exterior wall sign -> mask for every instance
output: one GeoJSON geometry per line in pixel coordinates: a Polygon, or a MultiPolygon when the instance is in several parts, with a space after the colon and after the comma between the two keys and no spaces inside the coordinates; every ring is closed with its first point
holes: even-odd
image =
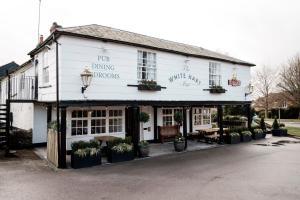
{"type": "Polygon", "coordinates": [[[234,70],[232,71],[234,71],[231,79],[229,80],[228,81],[228,85],[235,86],[240,86],[241,85],[241,81],[237,79],[236,67],[235,69],[234,67],[234,70]]]}
{"type": "Polygon", "coordinates": [[[93,62],[92,65],[92,70],[93,76],[94,78],[109,79],[119,79],[120,77],[120,75],[119,74],[115,72],[115,67],[111,62],[111,60],[109,56],[105,56],[99,55],[97,57],[97,62],[93,62]]]}
{"type": "Polygon", "coordinates": [[[183,86],[188,87],[192,85],[197,85],[197,86],[201,84],[200,78],[198,78],[190,73],[190,66],[189,68],[188,63],[186,60],[186,63],[184,67],[183,68],[183,72],[182,72],[175,74],[171,75],[168,79],[170,83],[172,83],[176,81],[180,81],[180,84],[183,86]]]}

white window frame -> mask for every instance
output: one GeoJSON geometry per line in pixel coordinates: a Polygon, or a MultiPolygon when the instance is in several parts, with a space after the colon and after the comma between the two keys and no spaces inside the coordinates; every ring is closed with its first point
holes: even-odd
{"type": "MultiPolygon", "coordinates": [[[[163,126],[167,126],[176,125],[176,123],[174,119],[174,116],[176,112],[182,112],[184,111],[180,108],[162,108],[162,124],[163,126]],[[170,125],[170,123],[166,123],[166,122],[165,120],[164,122],[164,118],[168,118],[166,117],[170,118],[171,116],[172,120],[170,125]],[[171,113],[164,113],[164,110],[168,110],[170,111],[171,109],[171,113]]],[[[168,122],[170,122],[170,120],[167,121],[168,122]]]]}
{"type": "Polygon", "coordinates": [[[211,110],[210,108],[206,108],[202,107],[203,108],[196,107],[198,108],[193,108],[193,116],[192,114],[193,118],[193,126],[195,126],[210,125],[211,123],[211,110]]]}
{"type": "Polygon", "coordinates": [[[222,86],[222,82],[221,69],[221,63],[215,62],[209,62],[209,85],[210,87],[217,86],[222,86]]]}
{"type": "Polygon", "coordinates": [[[138,81],[144,81],[142,80],[151,81],[157,81],[157,58],[156,53],[142,50],[138,50],[137,55],[137,77],[138,81]]]}
{"type": "Polygon", "coordinates": [[[113,133],[122,133],[123,131],[123,118],[124,114],[122,109],[109,109],[107,115],[108,113],[108,133],[112,134],[113,133]],[[111,127],[117,128],[116,132],[115,130],[111,131],[111,127]],[[122,115],[116,115],[114,114],[118,112],[122,113],[120,114],[122,115]],[[114,115],[110,115],[110,112],[114,113],[112,114],[114,115]],[[117,121],[117,124],[115,124],[115,121],[117,121]],[[118,130],[118,128],[121,128],[121,130],[118,130]],[[112,121],[113,123],[111,124],[110,122],[112,121]]]}
{"type": "Polygon", "coordinates": [[[102,107],[94,107],[87,109],[83,109],[79,107],[75,107],[69,110],[68,108],[67,121],[67,138],[72,138],[89,137],[93,137],[103,135],[115,135],[124,134],[125,132],[125,111],[124,107],[114,107],[108,108],[104,107],[100,106],[102,107]],[[87,113],[87,117],[83,119],[87,119],[88,134],[84,135],[72,135],[72,120],[82,119],[84,118],[73,118],[72,116],[72,112],[75,111],[86,111],[87,113]],[[105,119],[105,133],[97,133],[92,134],[92,120],[94,119],[105,119]],[[115,119],[120,117],[121,121],[121,131],[115,132],[109,132],[109,119],[115,119]],[[92,117],[92,111],[96,111],[94,110],[105,110],[106,115],[104,116],[106,117],[92,117]],[[123,113],[122,114],[121,116],[115,116],[109,117],[109,112],[110,110],[114,111],[115,110],[119,110],[123,113]]]}
{"type": "Polygon", "coordinates": [[[44,85],[49,84],[49,66],[45,66],[47,67],[43,67],[42,72],[42,80],[44,85]]]}
{"type": "Polygon", "coordinates": [[[90,122],[91,126],[90,124],[90,131],[91,135],[104,134],[107,132],[107,110],[105,109],[95,109],[91,111],[90,122]],[[100,121],[104,120],[104,125],[102,124],[98,125],[96,121],[96,120],[100,120],[100,121]],[[102,113],[104,112],[105,114],[103,117],[102,114],[100,116],[97,115],[97,112],[101,112],[102,113]],[[93,112],[96,112],[96,116],[93,116],[93,112]],[[95,125],[92,124],[92,121],[95,120],[95,125]],[[95,132],[93,133],[92,129],[95,128],[95,132]],[[105,131],[103,133],[102,131],[103,127],[105,131]],[[101,131],[97,131],[97,128],[101,129],[99,130],[101,131]]]}
{"type": "Polygon", "coordinates": [[[72,110],[71,113],[71,128],[70,126],[71,132],[71,136],[83,136],[89,135],[89,115],[88,111],[86,110],[82,110],[76,109],[78,110],[72,110]],[[81,111],[82,113],[82,117],[77,117],[79,116],[74,117],[72,116],[73,112],[78,112],[81,111]],[[81,134],[77,134],[78,129],[82,128],[80,129],[82,129],[82,133],[81,134]],[[78,121],[81,121],[82,125],[80,126],[77,125],[78,121]],[[72,132],[73,134],[73,129],[76,129],[76,133],[73,135],[72,132]],[[87,130],[86,134],[82,134],[84,133],[84,129],[88,129],[87,130]],[[86,126],[84,126],[84,121],[88,121],[87,122],[86,126]],[[87,112],[87,113],[86,117],[84,117],[84,112],[87,112]],[[76,126],[73,126],[73,120],[76,124],[76,126]]]}

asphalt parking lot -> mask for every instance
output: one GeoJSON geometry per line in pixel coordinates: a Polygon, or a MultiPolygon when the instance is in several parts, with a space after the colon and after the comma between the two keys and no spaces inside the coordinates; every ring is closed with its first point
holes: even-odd
{"type": "Polygon", "coordinates": [[[18,158],[0,159],[0,199],[7,200],[13,199],[20,200],[46,200],[51,199],[70,200],[111,199],[138,200],[159,199],[166,200],[170,199],[233,200],[258,200],[262,199],[283,200],[300,200],[300,139],[285,138],[271,138],[252,142],[246,144],[230,145],[212,149],[192,152],[182,153],[140,160],[117,164],[100,166],[76,170],[70,169],[56,171],[48,167],[46,162],[38,158],[29,150],[18,152],[18,158]]]}

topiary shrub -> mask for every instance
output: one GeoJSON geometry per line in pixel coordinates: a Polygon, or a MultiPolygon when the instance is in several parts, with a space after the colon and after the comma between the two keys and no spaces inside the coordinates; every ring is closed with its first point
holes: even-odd
{"type": "Polygon", "coordinates": [[[278,120],[277,122],[277,118],[275,118],[273,124],[272,125],[272,129],[275,129],[276,130],[280,128],[279,125],[278,120]]]}
{"type": "Polygon", "coordinates": [[[150,117],[148,113],[142,112],[140,114],[140,120],[139,118],[140,122],[145,123],[149,121],[150,117]]]}
{"type": "Polygon", "coordinates": [[[264,118],[261,118],[260,123],[260,128],[264,131],[266,131],[266,125],[264,121],[264,118]]]}
{"type": "Polygon", "coordinates": [[[175,112],[174,117],[174,121],[179,125],[181,125],[183,120],[183,116],[182,112],[175,112]]]}

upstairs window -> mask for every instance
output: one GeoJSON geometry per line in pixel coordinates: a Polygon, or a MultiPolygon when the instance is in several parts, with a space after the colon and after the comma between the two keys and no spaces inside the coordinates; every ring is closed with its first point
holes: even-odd
{"type": "Polygon", "coordinates": [[[138,51],[138,63],[137,76],[139,81],[146,80],[151,81],[156,81],[156,53],[154,53],[143,51],[138,51]]]}
{"type": "Polygon", "coordinates": [[[48,84],[49,82],[49,67],[47,66],[48,67],[44,67],[42,73],[43,78],[42,76],[43,84],[48,84]]]}
{"type": "Polygon", "coordinates": [[[221,86],[221,64],[219,63],[213,62],[209,62],[209,85],[210,87],[217,86],[221,86]]]}
{"type": "Polygon", "coordinates": [[[21,90],[25,89],[25,72],[22,72],[20,78],[20,88],[21,90]]]}

